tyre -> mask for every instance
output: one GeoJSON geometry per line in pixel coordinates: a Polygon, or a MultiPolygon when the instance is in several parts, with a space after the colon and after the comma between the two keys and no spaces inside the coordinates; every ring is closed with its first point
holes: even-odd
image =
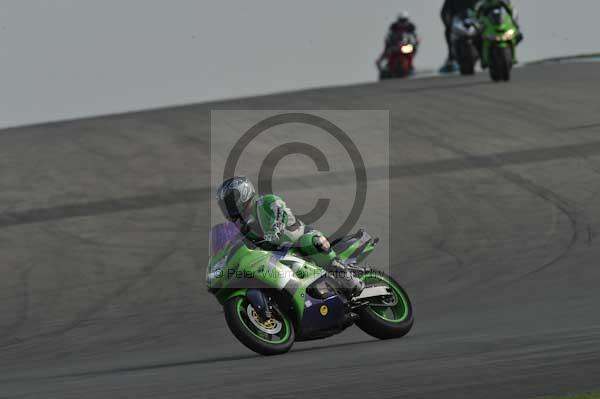
{"type": "Polygon", "coordinates": [[[494,47],[491,51],[491,55],[490,76],[494,82],[502,81],[509,81],[513,62],[512,57],[512,49],[509,47],[504,48],[498,47],[494,47]]]}
{"type": "Polygon", "coordinates": [[[512,49],[509,47],[502,49],[504,54],[503,55],[503,60],[504,64],[502,70],[502,80],[507,81],[509,81],[511,76],[511,72],[513,64],[513,60],[512,49]]]}
{"type": "Polygon", "coordinates": [[[414,323],[412,306],[409,297],[406,292],[392,277],[380,272],[365,273],[361,278],[367,286],[372,285],[385,285],[389,287],[393,294],[393,300],[379,300],[358,310],[358,319],[355,324],[365,332],[370,335],[379,339],[390,339],[403,337],[410,331],[414,323]]]}
{"type": "Polygon", "coordinates": [[[489,68],[490,78],[495,82],[497,82],[501,80],[501,67],[502,69],[501,63],[499,59],[498,52],[497,53],[498,48],[493,48],[490,53],[490,63],[489,68]]]}
{"type": "Polygon", "coordinates": [[[470,63],[469,61],[464,60],[459,64],[460,70],[460,74],[463,75],[473,75],[475,72],[475,68],[474,63],[470,63]]]}
{"type": "Polygon", "coordinates": [[[253,351],[266,356],[283,354],[289,351],[294,343],[295,337],[293,324],[288,316],[273,309],[273,317],[266,321],[261,321],[256,312],[252,306],[245,297],[234,297],[227,301],[224,306],[224,311],[227,324],[232,333],[240,342],[253,351]]]}
{"type": "Polygon", "coordinates": [[[467,43],[463,43],[459,48],[459,69],[461,75],[473,75],[475,72],[475,66],[476,58],[472,46],[467,43]]]}
{"type": "Polygon", "coordinates": [[[495,82],[497,82],[501,80],[500,75],[495,65],[490,65],[490,69],[489,70],[490,74],[490,78],[495,82]]]}
{"type": "Polygon", "coordinates": [[[412,69],[412,63],[409,57],[403,57],[400,68],[397,72],[398,76],[401,78],[405,78],[411,75],[412,69]]]}

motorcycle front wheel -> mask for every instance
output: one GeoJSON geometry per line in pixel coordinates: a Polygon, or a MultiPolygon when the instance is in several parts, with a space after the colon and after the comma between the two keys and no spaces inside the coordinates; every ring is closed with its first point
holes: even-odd
{"type": "Polygon", "coordinates": [[[492,61],[490,67],[490,76],[494,82],[502,81],[510,81],[511,73],[513,62],[512,49],[509,47],[493,47],[491,55],[492,61]]]}
{"type": "Polygon", "coordinates": [[[476,55],[476,51],[473,46],[468,43],[462,43],[460,47],[458,47],[458,55],[460,74],[463,75],[473,75],[475,72],[475,65],[477,57],[476,55]]]}
{"type": "Polygon", "coordinates": [[[225,303],[224,308],[225,317],[229,328],[236,338],[247,347],[257,353],[268,356],[282,354],[288,352],[291,348],[294,342],[295,338],[294,328],[289,316],[274,309],[271,318],[267,320],[262,320],[249,302],[246,297],[239,296],[230,299],[225,303]]]}
{"type": "Polygon", "coordinates": [[[370,335],[379,339],[386,339],[399,338],[407,334],[412,328],[414,321],[412,306],[408,295],[398,282],[388,275],[379,271],[366,273],[361,278],[367,287],[375,285],[379,286],[384,285],[388,287],[392,293],[392,297],[384,299],[375,299],[366,306],[358,310],[359,319],[356,321],[356,325],[365,332],[370,335]]]}

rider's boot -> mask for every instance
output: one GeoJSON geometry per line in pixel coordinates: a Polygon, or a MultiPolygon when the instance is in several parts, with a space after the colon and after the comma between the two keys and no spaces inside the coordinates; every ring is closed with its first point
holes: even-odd
{"type": "Polygon", "coordinates": [[[342,263],[338,260],[336,258],[326,270],[335,276],[336,280],[341,284],[343,290],[347,293],[349,298],[359,296],[365,287],[364,282],[352,274],[352,272],[342,263]]]}

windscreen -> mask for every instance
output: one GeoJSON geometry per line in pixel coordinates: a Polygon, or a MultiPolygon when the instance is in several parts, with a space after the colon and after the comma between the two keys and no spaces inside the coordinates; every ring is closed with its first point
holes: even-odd
{"type": "Polygon", "coordinates": [[[211,247],[211,251],[210,255],[214,256],[220,251],[224,248],[240,234],[238,227],[233,223],[222,223],[214,226],[211,230],[210,237],[211,247]]]}

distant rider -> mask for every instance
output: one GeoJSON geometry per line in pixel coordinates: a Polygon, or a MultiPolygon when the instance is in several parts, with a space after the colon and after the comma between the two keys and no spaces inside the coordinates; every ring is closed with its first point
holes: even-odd
{"type": "Polygon", "coordinates": [[[511,0],[479,0],[476,5],[476,11],[479,18],[486,14],[492,9],[502,7],[513,17],[514,9],[511,0]]]}
{"type": "MultiPolygon", "coordinates": [[[[511,0],[480,0],[476,6],[476,14],[478,19],[480,19],[493,9],[501,7],[505,9],[509,14],[512,18],[517,29],[516,44],[520,43],[523,39],[523,35],[517,20],[516,10],[512,4],[511,0]]],[[[485,69],[487,66],[482,62],[482,65],[485,69]]],[[[515,63],[517,62],[515,58],[515,63]]]]}
{"type": "Polygon", "coordinates": [[[252,184],[246,176],[237,176],[224,181],[217,190],[217,202],[224,216],[231,222],[235,223],[244,237],[255,245],[265,250],[273,251],[283,247],[295,246],[302,254],[321,267],[334,275],[344,289],[353,296],[359,295],[365,284],[359,279],[353,276],[346,266],[340,262],[326,237],[320,232],[310,228],[294,216],[283,200],[274,194],[258,196],[252,184]]]}
{"type": "Polygon", "coordinates": [[[440,70],[441,73],[450,73],[455,72],[458,68],[452,46],[451,38],[452,26],[452,22],[455,15],[464,13],[470,9],[474,9],[479,0],[445,0],[441,12],[441,16],[445,29],[445,36],[448,52],[447,58],[440,70]]]}
{"type": "Polygon", "coordinates": [[[396,21],[391,24],[388,30],[385,41],[384,50],[376,62],[377,68],[381,70],[383,61],[389,58],[393,46],[397,44],[399,40],[401,40],[405,34],[410,34],[414,35],[416,40],[418,41],[415,24],[410,21],[410,15],[406,12],[401,12],[396,21]]]}
{"type": "Polygon", "coordinates": [[[480,19],[485,15],[491,10],[495,8],[502,7],[509,13],[518,29],[517,43],[522,42],[523,37],[518,21],[515,8],[512,4],[512,0],[480,0],[476,6],[476,10],[477,18],[480,19]]]}

